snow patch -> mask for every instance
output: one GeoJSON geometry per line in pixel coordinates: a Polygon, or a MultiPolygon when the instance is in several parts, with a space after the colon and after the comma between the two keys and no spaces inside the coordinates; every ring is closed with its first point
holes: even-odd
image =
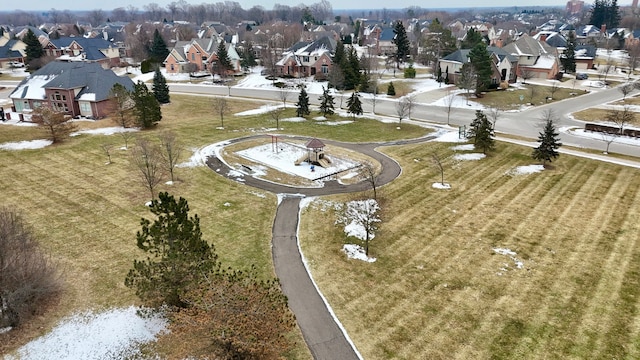
{"type": "Polygon", "coordinates": [[[451,150],[458,151],[471,151],[475,150],[475,145],[473,144],[465,144],[463,145],[459,145],[451,147],[451,150]]]}
{"type": "Polygon", "coordinates": [[[468,153],[466,154],[458,154],[454,155],[454,159],[457,160],[463,160],[461,161],[470,160],[478,160],[482,159],[486,157],[486,155],[481,153],[468,153]]]}
{"type": "Polygon", "coordinates": [[[112,135],[117,133],[132,132],[137,132],[141,130],[138,128],[134,128],[112,127],[105,127],[107,128],[90,129],[77,131],[70,134],[73,137],[78,136],[83,134],[98,135],[112,135]]]}
{"type": "Polygon", "coordinates": [[[451,185],[447,183],[446,183],[437,182],[432,184],[432,187],[436,189],[451,189],[451,185]]]}
{"type": "Polygon", "coordinates": [[[465,136],[461,138],[458,131],[452,131],[441,129],[443,130],[439,130],[435,135],[437,137],[431,141],[438,142],[456,143],[463,142],[467,142],[467,140],[465,136]]]}
{"type": "MultiPolygon", "coordinates": [[[[138,348],[140,344],[155,340],[156,336],[165,331],[168,324],[167,320],[160,314],[152,314],[142,317],[138,313],[139,309],[133,306],[123,309],[113,309],[98,313],[90,312],[74,315],[64,320],[59,324],[48,334],[32,341],[20,348],[17,352],[19,359],[36,359],[41,360],[56,359],[110,359],[137,358],[142,356],[138,348]]],[[[16,359],[9,355],[6,359],[16,359]]]]}
{"type": "MultiPolygon", "coordinates": [[[[524,263],[516,257],[517,253],[507,248],[493,248],[492,250],[496,253],[502,255],[507,256],[513,261],[515,266],[517,269],[521,269],[524,267],[524,263]]],[[[504,264],[504,267],[500,269],[500,271],[496,274],[499,275],[503,275],[507,270],[508,272],[508,264],[504,264]]]]}
{"type": "Polygon", "coordinates": [[[22,150],[39,149],[43,148],[52,144],[53,142],[49,140],[32,140],[30,141],[26,141],[12,142],[4,143],[0,144],[0,149],[5,150],[22,150]]]}
{"type": "Polygon", "coordinates": [[[353,259],[359,260],[367,262],[374,262],[378,259],[372,257],[368,257],[365,253],[365,249],[358,245],[354,244],[344,244],[342,250],[344,252],[345,252],[348,258],[353,259]]]}
{"type": "Polygon", "coordinates": [[[544,170],[544,166],[542,165],[529,165],[525,166],[519,166],[513,169],[509,170],[506,174],[507,175],[513,175],[511,176],[520,175],[527,175],[540,172],[544,170]]]}

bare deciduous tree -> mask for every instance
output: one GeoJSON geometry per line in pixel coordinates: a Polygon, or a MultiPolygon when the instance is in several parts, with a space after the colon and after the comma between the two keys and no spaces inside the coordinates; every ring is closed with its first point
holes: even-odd
{"type": "Polygon", "coordinates": [[[131,93],[123,86],[119,84],[115,84],[110,92],[111,103],[114,110],[115,115],[117,119],[117,123],[121,126],[125,128],[129,127],[133,122],[132,111],[135,104],[131,96],[131,93]]]}
{"type": "Polygon", "coordinates": [[[440,157],[436,153],[432,153],[432,159],[433,163],[439,171],[441,176],[441,185],[444,186],[445,186],[444,179],[444,168],[441,161],[440,157]]]}
{"type": "Polygon", "coordinates": [[[164,160],[166,167],[169,172],[172,184],[175,180],[174,175],[174,171],[176,166],[180,160],[183,149],[181,145],[178,141],[175,133],[167,131],[161,134],[159,137],[161,149],[161,154],[164,160]]]}
{"type": "Polygon", "coordinates": [[[376,172],[375,168],[372,163],[368,162],[364,162],[361,167],[362,176],[364,177],[365,181],[369,183],[373,191],[373,196],[374,200],[377,200],[377,181],[376,172]]]}
{"type": "Polygon", "coordinates": [[[490,106],[487,112],[488,116],[492,122],[492,127],[495,132],[496,124],[498,120],[502,114],[503,110],[499,107],[495,106],[490,106]]]}
{"type": "Polygon", "coordinates": [[[40,106],[33,112],[32,119],[33,122],[38,124],[45,129],[48,135],[48,139],[55,143],[61,142],[68,138],[71,133],[77,129],[76,125],[68,120],[64,113],[56,111],[47,106],[40,106]]]}
{"type": "Polygon", "coordinates": [[[278,94],[278,98],[282,101],[283,105],[283,108],[286,108],[286,103],[288,99],[289,99],[291,95],[291,90],[286,86],[282,86],[284,87],[279,88],[278,94]]]}
{"type": "Polygon", "coordinates": [[[604,132],[602,132],[601,135],[602,140],[605,142],[606,146],[605,151],[602,153],[606,155],[610,152],[609,151],[610,145],[617,139],[618,135],[616,134],[612,134],[604,132]]]}
{"type": "Polygon", "coordinates": [[[444,99],[445,110],[447,113],[447,125],[451,124],[450,123],[450,116],[454,109],[453,105],[454,105],[455,101],[455,97],[456,95],[451,93],[450,91],[447,91],[447,94],[444,99]]]}
{"type": "Polygon", "coordinates": [[[401,124],[402,120],[407,116],[410,110],[409,109],[409,102],[408,102],[406,97],[403,97],[397,102],[396,107],[396,113],[399,119],[399,124],[401,124]]]}
{"type": "Polygon", "coordinates": [[[416,106],[417,104],[415,95],[406,95],[404,98],[406,103],[407,111],[407,117],[410,121],[411,117],[411,114],[413,110],[416,106]]]}
{"type": "Polygon", "coordinates": [[[635,120],[635,112],[633,112],[629,106],[624,106],[622,110],[613,109],[609,111],[606,116],[606,119],[616,124],[618,128],[618,134],[621,135],[623,134],[624,127],[635,120]]]}
{"type": "Polygon", "coordinates": [[[127,131],[124,131],[120,132],[120,135],[123,139],[125,143],[124,149],[127,150],[128,148],[128,144],[131,139],[134,138],[134,134],[131,132],[127,131]]]}
{"type": "Polygon", "coordinates": [[[40,248],[31,228],[19,213],[5,208],[0,208],[0,329],[7,327],[15,327],[24,323],[32,316],[42,312],[43,307],[48,302],[53,300],[62,290],[62,280],[56,267],[40,248]]]}
{"type": "Polygon", "coordinates": [[[108,162],[106,164],[108,165],[112,163],[111,156],[111,151],[113,148],[113,144],[107,143],[103,143],[105,144],[101,144],[101,148],[105,154],[108,158],[108,162]]]}
{"type": "Polygon", "coordinates": [[[339,216],[338,223],[350,224],[354,223],[362,228],[365,234],[365,238],[360,240],[364,241],[365,255],[369,256],[369,244],[372,238],[373,239],[378,228],[378,224],[381,220],[378,213],[380,209],[378,202],[373,199],[366,199],[368,200],[354,201],[349,201],[343,211],[339,216]]]}
{"type": "Polygon", "coordinates": [[[274,121],[276,121],[276,129],[280,130],[279,126],[279,122],[282,115],[284,111],[284,109],[279,107],[277,107],[270,111],[269,110],[269,114],[274,121]]]}
{"type": "Polygon", "coordinates": [[[523,80],[523,84],[526,84],[526,81],[534,77],[535,74],[531,69],[527,68],[521,68],[520,75],[520,76],[523,80]]]}
{"type": "Polygon", "coordinates": [[[226,99],[222,97],[215,97],[213,100],[213,109],[215,114],[219,115],[221,122],[221,127],[224,127],[224,115],[228,112],[229,108],[229,107],[228,103],[226,99]]]}
{"type": "Polygon", "coordinates": [[[136,145],[131,155],[131,161],[135,168],[139,173],[140,179],[144,186],[150,191],[151,199],[155,199],[155,189],[157,185],[161,183],[164,174],[163,169],[163,160],[158,146],[140,137],[136,142],[136,145]]]}
{"type": "Polygon", "coordinates": [[[627,95],[629,95],[634,89],[634,85],[630,83],[626,83],[618,88],[619,90],[623,95],[623,100],[625,100],[627,95]]]}
{"type": "Polygon", "coordinates": [[[549,88],[549,91],[551,100],[555,99],[554,98],[555,93],[559,90],[558,82],[556,81],[555,80],[549,88]]]}

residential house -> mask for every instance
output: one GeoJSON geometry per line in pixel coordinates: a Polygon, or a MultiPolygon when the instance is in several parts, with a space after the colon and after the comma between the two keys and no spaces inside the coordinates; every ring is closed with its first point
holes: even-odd
{"type": "Polygon", "coordinates": [[[312,42],[299,42],[284,52],[281,59],[276,63],[277,75],[283,76],[302,77],[327,75],[331,69],[332,63],[332,57],[335,51],[336,41],[332,38],[328,37],[324,37],[312,42]]]}
{"type": "MultiPolygon", "coordinates": [[[[178,41],[167,57],[164,62],[167,73],[173,74],[180,73],[190,73],[205,72],[210,73],[218,60],[217,51],[220,42],[215,37],[204,39],[193,39],[189,41],[178,41]]],[[[240,57],[234,46],[225,42],[227,53],[232,65],[231,73],[241,72],[240,57]]]]}
{"type": "Polygon", "coordinates": [[[108,68],[120,65],[120,55],[119,48],[109,41],[99,38],[69,37],[62,37],[58,39],[49,39],[44,47],[45,54],[56,58],[60,60],[73,61],[79,61],[96,62],[100,64],[105,68],[108,68]]]}
{"type": "Polygon", "coordinates": [[[505,51],[518,59],[516,71],[518,77],[552,79],[557,75],[559,69],[559,63],[556,49],[548,45],[544,42],[539,41],[526,34],[524,34],[515,41],[502,47],[505,51]]]}
{"type": "MultiPolygon", "coordinates": [[[[492,69],[491,84],[496,85],[502,82],[512,83],[516,81],[516,75],[515,71],[517,64],[517,59],[500,48],[494,47],[486,47],[492,59],[492,69]]],[[[469,54],[471,49],[460,49],[439,60],[439,65],[443,78],[448,78],[448,83],[456,83],[460,77],[463,65],[470,62],[469,54]]]]}
{"type": "Polygon", "coordinates": [[[23,80],[9,96],[12,101],[15,112],[28,115],[32,110],[42,106],[49,106],[54,110],[63,112],[68,115],[74,117],[81,116],[96,119],[102,118],[110,114],[113,108],[110,98],[111,89],[116,84],[120,84],[132,92],[135,84],[129,77],[116,75],[112,70],[106,69],[96,62],[80,62],[52,61],[41,68],[23,80]]]}
{"type": "Polygon", "coordinates": [[[2,36],[0,36],[0,69],[7,69],[11,68],[10,63],[17,62],[24,63],[25,52],[26,46],[21,40],[15,39],[11,39],[8,35],[10,34],[6,33],[2,36]]]}

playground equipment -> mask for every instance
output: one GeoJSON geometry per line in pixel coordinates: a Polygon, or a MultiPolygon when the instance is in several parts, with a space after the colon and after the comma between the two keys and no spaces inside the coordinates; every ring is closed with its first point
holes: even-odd
{"type": "Polygon", "coordinates": [[[305,146],[307,150],[306,154],[301,157],[296,161],[295,160],[295,165],[300,165],[303,161],[313,165],[318,165],[327,168],[331,162],[324,152],[325,144],[318,139],[314,138],[307,142],[305,146]]]}

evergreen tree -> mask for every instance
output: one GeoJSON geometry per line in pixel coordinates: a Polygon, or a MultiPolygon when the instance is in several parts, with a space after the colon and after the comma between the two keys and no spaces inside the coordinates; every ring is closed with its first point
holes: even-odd
{"type": "Polygon", "coordinates": [[[551,162],[560,155],[556,150],[562,145],[559,138],[559,134],[556,130],[552,116],[547,116],[547,117],[543,131],[539,133],[539,139],[540,145],[534,149],[532,155],[535,160],[543,162],[543,166],[546,166],[546,162],[551,162]]]}
{"type": "Polygon", "coordinates": [[[136,294],[150,306],[159,306],[163,304],[179,307],[186,307],[183,297],[191,288],[196,286],[212,273],[219,270],[220,266],[213,248],[202,237],[198,216],[189,217],[189,207],[187,202],[183,197],[176,201],[174,197],[165,192],[159,194],[159,199],[153,199],[149,210],[158,217],[152,222],[144,217],[141,221],[142,230],[136,233],[137,246],[148,254],[147,258],[143,260],[135,260],[133,267],[126,276],[125,285],[136,290],[136,294]]]}
{"type": "Polygon", "coordinates": [[[481,43],[483,43],[482,34],[479,32],[474,29],[476,28],[470,28],[467,32],[465,37],[460,46],[461,49],[473,49],[477,45],[481,43]]]}
{"type": "Polygon", "coordinates": [[[166,59],[169,54],[169,51],[167,47],[166,43],[157,29],[154,32],[153,38],[151,46],[149,50],[150,57],[153,62],[160,64],[166,59]]]}
{"type": "Polygon", "coordinates": [[[470,62],[472,65],[476,75],[475,90],[476,94],[480,94],[482,91],[486,91],[491,82],[491,77],[493,73],[492,66],[492,60],[484,42],[478,42],[469,53],[470,62]]]}
{"type": "Polygon", "coordinates": [[[482,149],[485,155],[489,150],[493,150],[495,145],[494,142],[495,142],[494,138],[493,140],[494,132],[492,124],[485,114],[480,110],[476,110],[476,117],[470,125],[470,128],[466,136],[474,139],[474,145],[482,149]]]}
{"type": "Polygon", "coordinates": [[[404,62],[410,53],[410,43],[407,36],[405,28],[401,20],[395,22],[393,27],[394,37],[392,41],[396,46],[396,50],[395,55],[397,67],[399,70],[399,64],[404,62]]]}
{"type": "Polygon", "coordinates": [[[354,120],[356,115],[362,115],[363,113],[362,105],[359,94],[357,92],[353,92],[349,99],[348,100],[347,105],[348,109],[348,113],[352,114],[354,120]]]}
{"type": "Polygon", "coordinates": [[[256,60],[251,42],[248,42],[248,43],[244,50],[242,54],[241,61],[241,65],[244,69],[248,69],[257,65],[257,61],[256,60]]]}
{"type": "Polygon", "coordinates": [[[341,68],[344,61],[345,63],[346,55],[344,45],[341,41],[337,41],[335,50],[333,58],[333,63],[339,65],[341,68]]]}
{"type": "Polygon", "coordinates": [[[565,73],[575,73],[576,69],[576,60],[575,56],[576,40],[575,35],[573,31],[570,31],[567,40],[567,45],[560,59],[561,64],[565,73]]]}
{"type": "Polygon", "coordinates": [[[219,74],[225,74],[229,71],[233,69],[230,59],[227,52],[224,40],[221,40],[218,45],[217,51],[216,53],[218,58],[219,74]]]}
{"type": "Polygon", "coordinates": [[[361,64],[356,51],[351,45],[348,50],[346,59],[342,68],[344,75],[345,75],[344,88],[348,90],[354,89],[362,82],[361,75],[361,64]]]}
{"type": "Polygon", "coordinates": [[[320,113],[324,115],[324,116],[333,114],[334,112],[334,97],[329,93],[329,89],[323,86],[323,93],[319,99],[321,103],[320,106],[320,113]]]}
{"type": "Polygon", "coordinates": [[[26,60],[29,64],[33,61],[40,58],[44,55],[44,50],[40,42],[34,33],[30,28],[24,37],[22,41],[24,42],[26,46],[25,50],[26,56],[26,60]]]}
{"type": "Polygon", "coordinates": [[[617,0],[595,0],[594,4],[591,10],[591,15],[589,23],[597,27],[604,25],[611,29],[618,27],[621,18],[619,8],[617,4],[617,0]]]}
{"type": "Polygon", "coordinates": [[[162,119],[162,116],[159,102],[156,99],[154,95],[148,88],[144,82],[140,81],[134,86],[132,97],[135,104],[134,109],[134,113],[136,117],[138,125],[143,128],[149,128],[162,119]]]}
{"type": "Polygon", "coordinates": [[[153,84],[152,88],[153,94],[157,101],[161,104],[165,104],[170,102],[169,88],[166,82],[166,78],[161,74],[160,68],[156,68],[153,80],[153,84]]]}
{"type": "Polygon", "coordinates": [[[390,82],[388,86],[387,93],[387,95],[391,96],[395,96],[396,94],[394,86],[392,82],[390,82]]]}
{"type": "Polygon", "coordinates": [[[296,104],[297,109],[296,113],[298,117],[303,117],[310,114],[309,103],[309,98],[304,86],[302,86],[302,87],[299,94],[298,101],[296,104]]]}

